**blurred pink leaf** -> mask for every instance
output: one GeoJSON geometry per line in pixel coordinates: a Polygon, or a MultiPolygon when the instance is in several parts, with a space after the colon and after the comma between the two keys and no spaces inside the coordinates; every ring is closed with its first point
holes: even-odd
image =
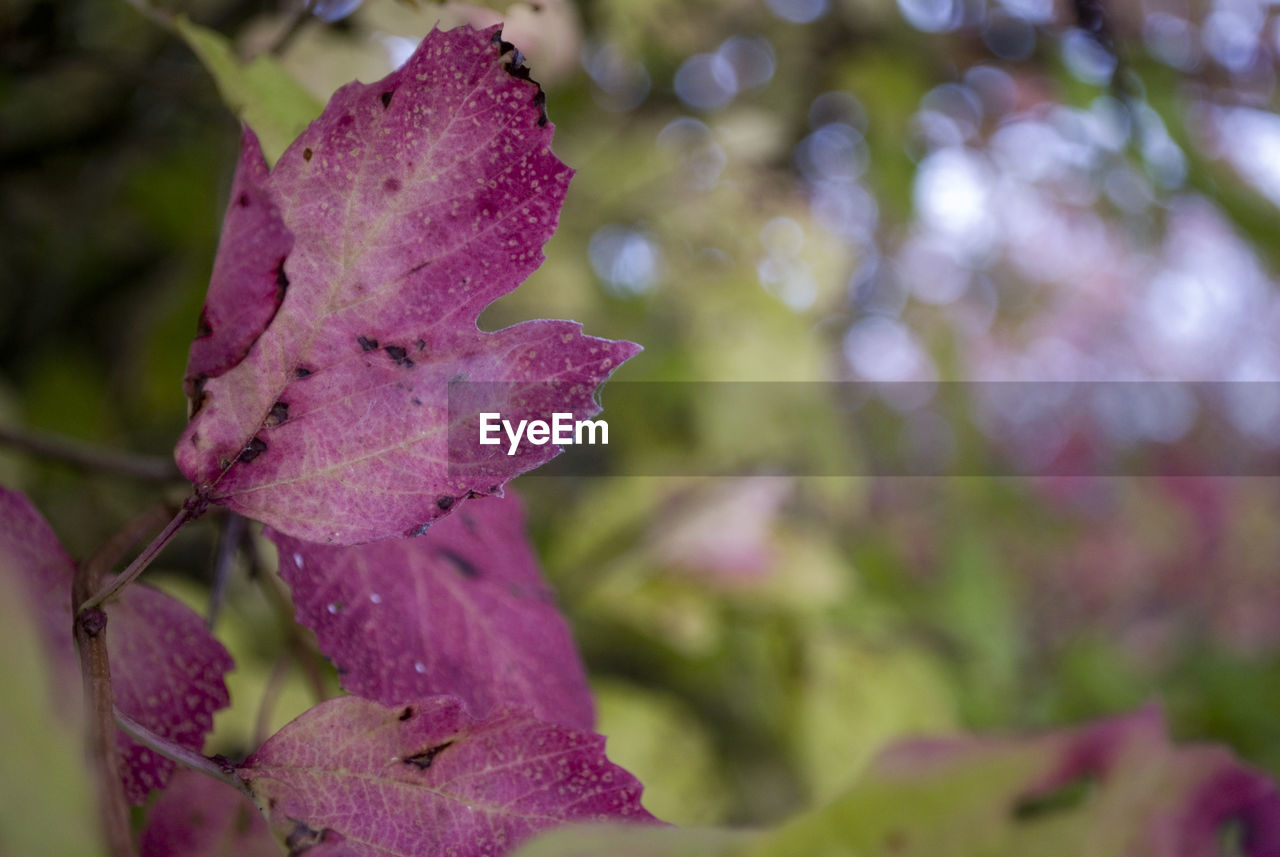
{"type": "MultiPolygon", "coordinates": [[[[261,184],[277,207],[294,243],[283,269],[288,286],[278,310],[239,364],[204,383],[202,399],[174,454],[201,494],[299,539],[348,544],[419,532],[471,493],[500,493],[502,483],[558,454],[555,445],[535,447],[522,456],[494,455],[480,468],[449,469],[450,382],[509,382],[502,415],[515,420],[568,411],[580,419],[598,412],[593,390],[638,346],[587,337],[575,322],[531,321],[488,334],[477,330],[477,316],[492,301],[516,288],[542,261],[541,245],[554,233],[571,171],[550,152],[552,129],[543,110],[543,94],[495,27],[481,32],[467,27],[429,34],[405,66],[374,84],[352,83],[335,93],[324,113],[287,150],[261,184]]],[[[241,170],[258,169],[250,157],[241,170]]]]}
{"type": "Polygon", "coordinates": [[[388,705],[445,693],[460,697],[474,716],[484,716],[501,703],[524,704],[540,719],[589,730],[594,724],[593,702],[572,636],[540,571],[525,534],[524,514],[518,498],[471,499],[419,539],[393,539],[352,547],[316,545],[268,531],[279,550],[281,574],[293,590],[298,620],[316,633],[322,651],[338,666],[344,689],[388,705]]]}
{"type": "Polygon", "coordinates": [[[456,697],[439,696],[391,708],[352,696],[322,703],[283,728],[239,769],[279,838],[304,837],[311,841],[340,842],[356,857],[423,857],[446,854],[462,857],[503,854],[538,831],[569,822],[616,821],[654,822],[640,804],[641,785],[630,774],[606,760],[602,736],[540,721],[517,709],[505,709],[483,720],[472,719],[456,697]]]}
{"type": "MultiPolygon", "coordinates": [[[[107,643],[117,707],[158,734],[199,752],[212,725],[212,714],[230,702],[222,676],[233,667],[229,654],[206,630],[202,618],[175,599],[143,585],[133,585],[104,607],[108,616],[107,643]]],[[[40,617],[51,660],[59,669],[55,683],[61,692],[60,704],[80,705],[80,672],[72,638],[71,588],[75,564],[61,546],[54,532],[24,496],[0,487],[0,572],[14,576],[24,589],[34,612],[40,617]]],[[[118,732],[122,778],[128,800],[141,805],[151,788],[163,788],[175,764],[118,732]]]]}
{"type": "Polygon", "coordinates": [[[280,851],[262,815],[254,804],[238,791],[205,775],[188,770],[177,772],[170,784],[151,808],[140,841],[140,857],[280,857],[280,851]]]}

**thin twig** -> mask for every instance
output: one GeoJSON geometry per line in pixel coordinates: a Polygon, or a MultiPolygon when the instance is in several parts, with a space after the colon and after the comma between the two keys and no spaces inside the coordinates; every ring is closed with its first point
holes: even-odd
{"type": "Polygon", "coordinates": [[[288,46],[302,30],[310,17],[316,4],[316,0],[305,0],[305,2],[295,6],[285,26],[265,52],[273,57],[280,57],[288,46]]]}
{"type": "Polygon", "coordinates": [[[136,515],[114,534],[86,561],[88,580],[91,585],[90,594],[101,586],[110,570],[118,564],[129,550],[151,532],[163,526],[175,512],[172,503],[161,502],[136,515]]]}
{"type": "Polygon", "coordinates": [[[113,596],[142,573],[185,524],[201,515],[207,507],[207,500],[198,494],[188,498],[175,516],[155,538],[133,561],[129,566],[108,584],[97,590],[95,594],[81,604],[77,612],[81,613],[97,606],[113,596]]]}
{"type": "Polygon", "coordinates": [[[250,565],[250,577],[258,580],[268,600],[286,629],[290,654],[294,656],[311,686],[312,693],[318,703],[331,697],[323,672],[324,655],[316,648],[310,635],[296,620],[294,607],[290,593],[280,576],[269,568],[261,555],[256,542],[246,533],[245,546],[250,565]]]}
{"type": "Polygon", "coordinates": [[[225,599],[226,591],[233,569],[233,565],[246,529],[247,520],[242,516],[232,512],[227,514],[220,535],[206,615],[206,625],[210,630],[214,627],[225,599]]]}
{"type": "Polygon", "coordinates": [[[252,738],[252,747],[259,747],[269,736],[270,721],[289,671],[289,666],[294,659],[289,652],[282,652],[274,663],[259,701],[252,738]]]}
{"type": "Polygon", "coordinates": [[[82,470],[100,471],[142,480],[155,481],[169,481],[181,479],[182,475],[170,459],[101,448],[63,437],[41,433],[34,433],[7,426],[0,426],[0,443],[43,457],[59,461],[82,470]]]}
{"type": "Polygon", "coordinates": [[[135,740],[167,758],[231,786],[252,799],[253,795],[249,787],[236,772],[235,766],[218,758],[210,758],[159,735],[118,709],[114,710],[115,725],[135,740]]]}

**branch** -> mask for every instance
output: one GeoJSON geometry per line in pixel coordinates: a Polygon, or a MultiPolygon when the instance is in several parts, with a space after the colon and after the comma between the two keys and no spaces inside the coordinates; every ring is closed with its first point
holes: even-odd
{"type": "Polygon", "coordinates": [[[251,799],[253,795],[249,787],[237,774],[235,766],[219,757],[210,758],[174,742],[157,734],[117,708],[114,712],[115,724],[133,739],[169,759],[204,774],[233,787],[251,799]]]}
{"type": "Polygon", "coordinates": [[[129,566],[107,585],[97,590],[91,597],[79,604],[77,614],[82,613],[103,603],[139,576],[149,565],[185,524],[201,515],[207,507],[207,500],[199,493],[188,498],[175,516],[155,538],[134,560],[129,566]]]}
{"type": "Polygon", "coordinates": [[[33,433],[10,427],[0,426],[0,444],[5,444],[38,456],[59,461],[82,470],[100,471],[137,479],[152,481],[168,481],[183,478],[170,459],[100,448],[62,437],[33,433]]]}
{"type": "Polygon", "coordinates": [[[264,593],[287,633],[289,650],[296,659],[310,684],[317,703],[332,697],[323,675],[324,655],[314,646],[314,638],[297,622],[292,597],[280,576],[263,561],[255,541],[246,537],[244,544],[250,564],[250,577],[258,580],[264,593]]]}
{"type": "MultiPolygon", "coordinates": [[[[80,661],[87,715],[86,734],[89,763],[93,774],[103,836],[112,857],[137,857],[130,826],[130,818],[119,773],[118,748],[112,714],[114,706],[106,641],[107,616],[102,610],[90,609],[79,614],[74,621],[73,632],[80,661]]],[[[82,569],[78,569],[73,584],[73,598],[89,588],[89,575],[82,569]]]]}
{"type": "Polygon", "coordinates": [[[246,532],[247,519],[233,512],[228,512],[225,518],[217,549],[213,578],[206,613],[206,627],[212,631],[216,623],[222,607],[233,568],[234,561],[246,532]]]}

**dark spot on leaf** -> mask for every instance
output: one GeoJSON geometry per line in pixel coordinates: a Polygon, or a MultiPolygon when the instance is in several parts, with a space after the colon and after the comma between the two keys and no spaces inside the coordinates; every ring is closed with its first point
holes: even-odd
{"type": "Polygon", "coordinates": [[[416,265],[407,272],[406,276],[411,275],[429,266],[432,263],[428,260],[416,265]]]}
{"type": "Polygon", "coordinates": [[[213,330],[207,316],[207,307],[203,307],[197,325],[196,338],[203,338],[212,335],[213,330]]]}
{"type": "Polygon", "coordinates": [[[401,722],[406,721],[413,717],[414,713],[414,709],[411,707],[406,707],[401,713],[398,718],[401,722]]]}
{"type": "Polygon", "coordinates": [[[242,192],[239,196],[237,201],[240,207],[248,207],[250,204],[250,199],[248,194],[242,192]]]}
{"type": "Polygon", "coordinates": [[[405,368],[410,368],[414,365],[414,361],[407,356],[407,350],[399,346],[388,346],[383,348],[396,364],[405,368]]]}
{"type": "Polygon", "coordinates": [[[357,341],[363,351],[366,352],[372,351],[378,347],[378,340],[362,336],[358,336],[357,341]]]}
{"type": "Polygon", "coordinates": [[[309,162],[313,156],[313,151],[310,147],[305,147],[302,153],[304,160],[309,162]]]}
{"type": "Polygon", "coordinates": [[[432,521],[427,521],[418,525],[407,533],[407,537],[419,537],[426,534],[432,523],[432,521]]]}
{"type": "Polygon", "coordinates": [[[270,410],[263,424],[269,427],[279,425],[287,421],[289,406],[286,402],[276,401],[270,410]]]}
{"type": "Polygon", "coordinates": [[[422,400],[416,396],[411,399],[412,404],[416,406],[422,406],[422,400]]]}
{"type": "Polygon", "coordinates": [[[442,510],[447,510],[451,508],[456,501],[455,497],[445,495],[438,498],[435,504],[442,510]]]}
{"type": "Polygon", "coordinates": [[[276,270],[277,301],[282,301],[290,282],[285,270],[286,257],[282,257],[279,261],[276,270]]]}
{"type": "Polygon", "coordinates": [[[479,572],[475,565],[465,557],[451,550],[442,548],[436,552],[442,557],[453,565],[458,573],[465,578],[474,579],[479,576],[479,572]]]}
{"type": "Polygon", "coordinates": [[[267,444],[258,437],[254,437],[239,454],[237,460],[243,462],[251,462],[267,450],[267,444]]]}
{"type": "Polygon", "coordinates": [[[418,339],[416,343],[417,350],[420,352],[424,350],[426,343],[424,339],[418,339]]]}
{"type": "Polygon", "coordinates": [[[389,177],[384,180],[383,185],[384,189],[389,193],[394,193],[400,190],[402,186],[400,181],[393,177],[389,177]]]}
{"type": "Polygon", "coordinates": [[[388,108],[394,95],[394,90],[389,90],[382,93],[380,97],[381,102],[384,109],[388,108]]]}
{"type": "Polygon", "coordinates": [[[91,608],[81,613],[76,621],[85,635],[91,638],[95,638],[104,631],[107,625],[107,614],[99,608],[91,608]]]}
{"type": "Polygon", "coordinates": [[[306,378],[312,374],[312,370],[300,366],[295,369],[295,377],[299,379],[306,378]]]}
{"type": "Polygon", "coordinates": [[[432,747],[426,749],[421,752],[405,758],[403,762],[414,766],[422,770],[428,769],[439,754],[453,744],[452,740],[442,744],[432,747]]]}

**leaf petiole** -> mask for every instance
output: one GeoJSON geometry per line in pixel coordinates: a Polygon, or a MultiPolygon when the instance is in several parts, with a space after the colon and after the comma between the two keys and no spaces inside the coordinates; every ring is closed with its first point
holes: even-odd
{"type": "Polygon", "coordinates": [[[137,742],[148,747],[166,758],[190,768],[231,786],[252,799],[253,795],[247,784],[237,775],[235,766],[217,758],[210,758],[161,736],[146,727],[119,709],[114,708],[114,718],[117,726],[137,742]]]}
{"type": "Polygon", "coordinates": [[[139,576],[152,562],[185,524],[199,517],[207,509],[208,501],[204,496],[198,493],[187,499],[174,517],[164,528],[121,573],[83,602],[77,609],[77,616],[87,610],[98,606],[113,596],[139,576]]]}

